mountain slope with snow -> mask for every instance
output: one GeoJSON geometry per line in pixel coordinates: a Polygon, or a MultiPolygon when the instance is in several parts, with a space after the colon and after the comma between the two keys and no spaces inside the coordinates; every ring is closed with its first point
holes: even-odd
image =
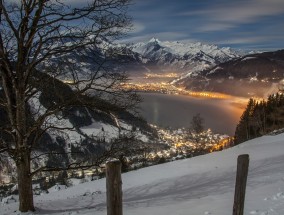
{"type": "Polygon", "coordinates": [[[209,56],[219,58],[223,61],[225,57],[229,58],[233,58],[239,55],[238,54],[238,53],[227,47],[221,48],[217,47],[216,45],[204,44],[203,44],[199,42],[194,43],[188,42],[189,43],[184,42],[174,41],[160,41],[160,40],[156,38],[152,38],[152,39],[145,43],[142,42],[135,44],[132,45],[133,51],[139,53],[143,55],[145,55],[149,54],[155,45],[161,49],[165,51],[170,52],[173,54],[181,56],[188,54],[189,55],[195,55],[202,52],[206,53],[209,56]]]}
{"type": "MultiPolygon", "coordinates": [[[[284,214],[284,134],[278,135],[264,136],[244,143],[226,150],[192,158],[173,162],[142,169],[123,174],[124,210],[124,214],[128,215],[132,214],[139,215],[149,214],[164,215],[169,215],[173,214],[186,215],[190,214],[195,215],[203,214],[222,215],[227,215],[232,213],[237,157],[241,154],[250,154],[250,163],[245,205],[245,214],[270,215],[277,215],[284,214]]],[[[73,214],[96,214],[100,215],[106,213],[105,198],[105,178],[97,181],[82,184],[60,191],[37,197],[35,199],[37,210],[36,214],[58,214],[62,215],[73,214]]],[[[16,214],[17,203],[4,204],[0,209],[0,214],[16,214]]]]}
{"type": "Polygon", "coordinates": [[[178,85],[185,87],[190,90],[201,91],[211,91],[224,93],[232,95],[248,97],[254,96],[259,97],[265,97],[270,94],[277,92],[278,88],[277,87],[278,83],[284,78],[284,50],[279,50],[277,51],[267,52],[251,54],[219,64],[211,68],[202,70],[197,74],[188,73],[173,82],[178,85]]]}
{"type": "Polygon", "coordinates": [[[165,70],[174,69],[183,71],[196,70],[201,70],[210,67],[219,63],[224,62],[229,60],[240,56],[242,54],[227,47],[220,48],[215,45],[203,44],[199,42],[195,43],[174,41],[161,41],[153,37],[150,41],[146,42],[142,42],[126,46],[135,53],[139,54],[144,58],[144,62],[146,66],[151,67],[161,68],[165,70]]]}

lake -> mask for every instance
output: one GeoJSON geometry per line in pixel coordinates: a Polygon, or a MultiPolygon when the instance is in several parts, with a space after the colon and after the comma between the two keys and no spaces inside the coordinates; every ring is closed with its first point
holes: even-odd
{"type": "Polygon", "coordinates": [[[179,95],[173,95],[154,93],[141,93],[143,100],[141,104],[141,115],[150,123],[165,127],[166,126],[170,126],[175,128],[184,127],[190,127],[191,118],[199,112],[204,119],[205,128],[211,128],[215,132],[225,134],[233,135],[237,124],[246,105],[246,100],[237,98],[223,99],[211,99],[201,98],[179,95]]]}

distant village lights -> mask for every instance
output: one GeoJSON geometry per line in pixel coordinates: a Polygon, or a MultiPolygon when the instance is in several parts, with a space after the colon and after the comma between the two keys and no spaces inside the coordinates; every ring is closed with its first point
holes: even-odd
{"type": "Polygon", "coordinates": [[[190,96],[196,97],[200,97],[216,99],[229,99],[230,97],[231,96],[225,94],[214,92],[210,92],[202,91],[204,92],[192,91],[186,90],[185,88],[177,87],[171,84],[166,82],[152,83],[133,83],[129,82],[131,83],[125,83],[119,87],[128,90],[132,90],[144,92],[157,92],[165,94],[172,94],[190,96]]]}

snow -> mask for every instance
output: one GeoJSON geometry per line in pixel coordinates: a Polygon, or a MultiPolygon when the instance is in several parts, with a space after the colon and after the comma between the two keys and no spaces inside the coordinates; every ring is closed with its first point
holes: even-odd
{"type": "Polygon", "coordinates": [[[12,195],[7,197],[2,199],[1,203],[4,204],[9,204],[14,203],[18,201],[17,199],[18,198],[13,195],[12,195]]]}
{"type": "Polygon", "coordinates": [[[211,70],[207,75],[212,74],[213,74],[218,70],[224,69],[222,67],[218,66],[217,67],[211,70]]]}
{"type": "MultiPolygon", "coordinates": [[[[129,215],[133,214],[138,215],[150,214],[161,215],[170,215],[175,214],[182,215],[186,215],[190,214],[195,215],[209,214],[214,215],[227,215],[232,213],[237,156],[241,154],[250,154],[250,164],[244,214],[271,215],[284,215],[284,134],[264,136],[250,141],[226,150],[188,159],[176,161],[129,172],[122,175],[123,184],[124,208],[124,214],[129,215]]],[[[99,215],[106,214],[106,209],[105,200],[106,196],[105,179],[102,179],[94,181],[80,184],[55,192],[40,196],[35,196],[35,202],[37,209],[36,214],[56,214],[60,215],[75,214],[84,214],[86,215],[95,214],[99,215]]],[[[9,204],[3,204],[0,209],[0,214],[19,214],[15,211],[19,203],[9,202],[9,204]]]]}
{"type": "Polygon", "coordinates": [[[67,186],[65,185],[61,185],[57,184],[55,185],[49,189],[48,190],[49,193],[56,192],[60,191],[61,190],[67,189],[67,186]]]}
{"type": "Polygon", "coordinates": [[[256,59],[256,57],[246,57],[244,58],[240,61],[245,61],[249,60],[256,59]]]}
{"type": "MultiPolygon", "coordinates": [[[[56,126],[65,130],[58,131],[58,129],[53,129],[55,130],[49,129],[49,133],[53,139],[53,141],[57,141],[53,138],[59,135],[64,137],[70,143],[75,145],[80,143],[84,139],[85,139],[84,135],[96,137],[100,136],[105,137],[106,142],[110,142],[113,139],[118,137],[119,133],[119,129],[117,128],[120,126],[125,129],[125,133],[131,131],[132,126],[122,121],[120,121],[115,118],[118,127],[117,127],[98,121],[93,121],[92,125],[81,127],[79,130],[81,131],[76,130],[69,120],[55,115],[51,115],[46,118],[43,128],[50,126],[56,126]],[[102,131],[102,127],[103,129],[105,131],[102,131]]],[[[46,108],[41,105],[39,99],[41,92],[36,93],[29,101],[36,119],[47,112],[46,108]]],[[[141,140],[145,142],[148,140],[146,136],[141,134],[141,131],[139,134],[141,140]]],[[[80,116],[80,112],[78,110],[75,115],[80,116]]]]}
{"type": "Polygon", "coordinates": [[[93,122],[91,125],[82,127],[80,128],[81,132],[88,136],[100,136],[100,135],[105,138],[105,139],[108,143],[111,139],[116,138],[117,138],[119,133],[119,129],[117,127],[111,126],[111,125],[100,122],[93,122]],[[103,127],[104,131],[102,131],[102,129],[103,127]]]}
{"type": "Polygon", "coordinates": [[[160,41],[156,38],[153,37],[153,38],[149,40],[149,43],[151,43],[155,42],[160,43],[160,41]]]}

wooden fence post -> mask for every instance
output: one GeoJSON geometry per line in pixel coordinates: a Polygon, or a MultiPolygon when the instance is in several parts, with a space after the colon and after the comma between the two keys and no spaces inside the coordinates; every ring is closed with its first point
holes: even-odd
{"type": "Polygon", "coordinates": [[[107,215],[123,215],[122,202],[122,190],[121,169],[121,162],[117,160],[115,161],[111,161],[106,164],[106,179],[107,199],[107,215]]]}
{"type": "Polygon", "coordinates": [[[249,161],[249,156],[248,154],[238,155],[237,171],[235,189],[234,203],[233,210],[233,215],[243,215],[244,213],[244,206],[246,189],[247,177],[248,173],[249,161]]]}

